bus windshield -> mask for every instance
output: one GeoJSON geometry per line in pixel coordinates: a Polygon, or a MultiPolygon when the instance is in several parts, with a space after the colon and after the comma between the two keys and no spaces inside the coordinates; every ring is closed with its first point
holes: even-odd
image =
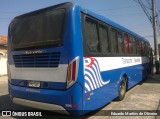
{"type": "Polygon", "coordinates": [[[58,9],[53,9],[45,11],[28,14],[17,17],[12,21],[10,29],[11,31],[12,49],[14,50],[24,48],[41,47],[53,45],[60,45],[62,41],[62,34],[64,23],[65,16],[66,10],[62,8],[58,9]]]}

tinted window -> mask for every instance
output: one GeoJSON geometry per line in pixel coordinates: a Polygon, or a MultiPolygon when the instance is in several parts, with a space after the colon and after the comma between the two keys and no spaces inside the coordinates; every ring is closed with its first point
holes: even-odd
{"type": "Polygon", "coordinates": [[[123,33],[119,32],[117,34],[118,47],[118,51],[120,54],[123,53],[123,39],[122,34],[123,33]]]}
{"type": "Polygon", "coordinates": [[[111,39],[112,49],[113,53],[117,53],[118,51],[118,42],[116,36],[116,30],[115,29],[111,29],[111,39]]]}
{"type": "Polygon", "coordinates": [[[150,45],[147,43],[146,43],[144,51],[145,56],[149,56],[150,52],[149,54],[150,50],[150,45]]]}
{"type": "Polygon", "coordinates": [[[89,18],[86,18],[85,23],[85,30],[84,28],[85,32],[85,38],[88,48],[90,52],[95,52],[93,53],[99,52],[99,43],[98,39],[97,26],[97,22],[89,18]]]}
{"type": "Polygon", "coordinates": [[[141,43],[141,54],[144,55],[145,46],[145,42],[143,40],[141,43]]]}
{"type": "Polygon", "coordinates": [[[137,54],[140,55],[141,55],[141,41],[139,40],[137,40],[137,54]]]}
{"type": "Polygon", "coordinates": [[[129,50],[129,54],[132,54],[132,37],[130,36],[128,36],[128,42],[129,50]]]}
{"type": "Polygon", "coordinates": [[[129,42],[128,35],[126,33],[124,36],[124,48],[125,54],[129,54],[129,42]]]}
{"type": "Polygon", "coordinates": [[[62,40],[62,34],[64,22],[65,14],[65,9],[60,9],[56,10],[52,9],[53,10],[39,12],[36,14],[27,15],[22,17],[17,17],[16,20],[15,18],[11,24],[11,29],[12,47],[13,45],[12,49],[17,49],[21,48],[41,46],[56,45],[60,44],[62,40]]]}
{"type": "Polygon", "coordinates": [[[108,39],[109,41],[108,36],[108,28],[106,26],[100,25],[99,26],[99,36],[100,44],[100,48],[102,53],[108,53],[109,51],[109,44],[108,39]]]}
{"type": "Polygon", "coordinates": [[[132,53],[135,54],[136,54],[137,50],[137,45],[136,40],[133,36],[132,38],[132,53]]]}

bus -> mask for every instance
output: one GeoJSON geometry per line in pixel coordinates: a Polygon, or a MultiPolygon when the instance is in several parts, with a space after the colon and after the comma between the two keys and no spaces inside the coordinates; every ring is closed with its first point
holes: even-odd
{"type": "Polygon", "coordinates": [[[70,2],[63,3],[28,13],[15,17],[10,23],[8,31],[8,82],[9,94],[13,103],[45,110],[51,110],[65,113],[73,115],[82,115],[94,110],[98,109],[110,102],[114,99],[123,100],[125,96],[126,91],[144,79],[149,74],[150,68],[150,45],[148,41],[142,37],[122,26],[106,18],[80,6],[80,5],[70,2]]]}

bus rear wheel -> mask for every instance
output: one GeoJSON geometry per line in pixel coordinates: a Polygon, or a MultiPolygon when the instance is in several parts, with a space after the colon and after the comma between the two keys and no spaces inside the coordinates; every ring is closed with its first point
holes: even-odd
{"type": "Polygon", "coordinates": [[[124,99],[126,91],[126,81],[125,77],[123,77],[120,85],[120,89],[118,93],[118,100],[120,101],[124,99]]]}

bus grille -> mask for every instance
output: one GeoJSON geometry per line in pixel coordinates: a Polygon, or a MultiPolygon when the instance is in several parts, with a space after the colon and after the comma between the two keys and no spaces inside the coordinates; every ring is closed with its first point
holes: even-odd
{"type": "Polygon", "coordinates": [[[32,54],[18,55],[13,55],[14,63],[15,63],[15,67],[58,67],[60,59],[60,52],[55,52],[53,53],[36,54],[32,54]]]}

